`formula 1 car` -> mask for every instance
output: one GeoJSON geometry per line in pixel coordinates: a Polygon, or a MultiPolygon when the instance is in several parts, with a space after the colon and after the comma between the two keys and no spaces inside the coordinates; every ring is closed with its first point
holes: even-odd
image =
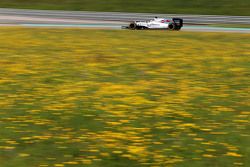
{"type": "Polygon", "coordinates": [[[183,26],[183,19],[177,18],[170,18],[172,19],[166,18],[160,18],[156,17],[152,20],[146,21],[135,21],[129,24],[129,26],[124,26],[121,28],[126,29],[136,30],[151,29],[161,29],[176,30],[180,30],[183,26]]]}

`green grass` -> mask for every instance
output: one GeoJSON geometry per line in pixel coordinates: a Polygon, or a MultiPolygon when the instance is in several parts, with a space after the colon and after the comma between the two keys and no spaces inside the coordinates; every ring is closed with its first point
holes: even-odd
{"type": "Polygon", "coordinates": [[[239,15],[245,15],[250,16],[250,0],[240,0],[236,1],[232,0],[222,0],[218,1],[212,0],[191,0],[187,1],[183,0],[156,0],[152,1],[148,0],[141,1],[127,0],[110,0],[106,1],[100,0],[39,0],[41,1],[33,0],[27,0],[23,1],[19,0],[0,0],[0,7],[17,8],[43,9],[69,10],[75,10],[98,11],[105,11],[128,12],[140,12],[165,13],[169,13],[200,14],[239,15]]]}
{"type": "Polygon", "coordinates": [[[62,166],[117,167],[159,166],[198,167],[208,166],[213,167],[250,166],[250,157],[249,133],[250,129],[249,94],[250,55],[249,50],[250,34],[212,33],[172,32],[164,31],[130,31],[100,30],[29,28],[0,28],[0,125],[1,129],[0,138],[0,167],[62,166]]]}

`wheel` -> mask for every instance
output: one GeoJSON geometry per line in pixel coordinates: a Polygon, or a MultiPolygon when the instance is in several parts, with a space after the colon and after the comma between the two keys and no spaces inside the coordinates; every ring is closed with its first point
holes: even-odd
{"type": "Polygon", "coordinates": [[[129,26],[130,29],[135,30],[137,27],[135,23],[131,23],[129,26]]]}
{"type": "Polygon", "coordinates": [[[176,27],[175,24],[171,23],[171,25],[170,23],[168,27],[169,29],[170,30],[175,30],[176,27]]]}

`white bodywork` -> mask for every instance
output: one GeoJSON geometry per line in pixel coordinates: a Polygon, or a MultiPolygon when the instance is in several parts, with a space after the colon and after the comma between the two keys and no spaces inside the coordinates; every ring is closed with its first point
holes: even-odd
{"type": "Polygon", "coordinates": [[[147,21],[135,21],[135,23],[137,26],[146,27],[150,29],[165,29],[169,28],[169,25],[173,23],[173,20],[172,19],[160,18],[154,18],[153,20],[147,21]]]}
{"type": "Polygon", "coordinates": [[[159,18],[155,17],[154,19],[146,21],[135,21],[130,23],[129,26],[122,26],[122,28],[127,29],[135,30],[152,29],[160,29],[177,30],[177,31],[180,30],[183,26],[183,19],[179,18],[159,18]]]}

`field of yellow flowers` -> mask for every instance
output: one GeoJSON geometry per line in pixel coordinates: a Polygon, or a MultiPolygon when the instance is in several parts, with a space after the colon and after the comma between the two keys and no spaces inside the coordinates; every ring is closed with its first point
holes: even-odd
{"type": "Polygon", "coordinates": [[[250,106],[250,34],[178,32],[154,31],[128,31],[106,30],[9,28],[0,28],[0,167],[69,167],[73,166],[100,167],[136,167],[140,166],[161,167],[175,166],[182,167],[213,167],[250,166],[250,106]]]}

